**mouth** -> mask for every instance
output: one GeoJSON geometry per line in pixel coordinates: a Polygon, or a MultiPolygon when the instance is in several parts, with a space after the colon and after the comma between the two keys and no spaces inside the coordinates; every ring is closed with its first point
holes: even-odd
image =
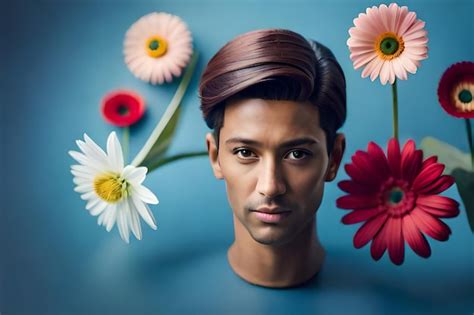
{"type": "Polygon", "coordinates": [[[282,221],[286,218],[291,214],[291,211],[289,211],[279,208],[275,208],[271,209],[267,208],[261,208],[257,210],[251,210],[252,213],[254,213],[255,217],[259,220],[266,223],[277,223],[282,221]]]}
{"type": "Polygon", "coordinates": [[[264,213],[271,214],[279,214],[288,212],[292,212],[290,211],[279,207],[271,208],[266,207],[262,207],[260,208],[255,210],[251,210],[251,211],[264,213]]]}

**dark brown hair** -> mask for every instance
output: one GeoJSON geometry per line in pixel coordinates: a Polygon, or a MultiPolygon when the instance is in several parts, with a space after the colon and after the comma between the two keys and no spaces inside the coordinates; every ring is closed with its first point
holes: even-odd
{"type": "Polygon", "coordinates": [[[309,101],[318,108],[320,115],[320,124],[326,134],[328,154],[332,152],[337,129],[342,126],[346,118],[346,88],[345,79],[342,69],[331,51],[323,45],[313,40],[307,40],[297,33],[282,29],[267,29],[254,31],[243,34],[230,41],[217,52],[210,60],[201,78],[199,89],[202,113],[208,127],[213,129],[217,145],[219,145],[219,134],[224,122],[224,112],[226,103],[236,99],[249,98],[256,98],[272,100],[309,101]]]}

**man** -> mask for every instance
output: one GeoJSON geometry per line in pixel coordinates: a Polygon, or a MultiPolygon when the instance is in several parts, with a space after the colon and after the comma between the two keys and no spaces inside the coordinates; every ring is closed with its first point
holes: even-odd
{"type": "Polygon", "coordinates": [[[299,285],[313,278],[321,268],[325,254],[316,234],[316,212],[321,203],[325,183],[335,179],[345,148],[344,134],[335,132],[344,124],[346,113],[345,79],[341,68],[330,50],[315,41],[307,40],[300,35],[288,30],[270,29],[250,32],[239,36],[223,46],[209,62],[202,76],[199,88],[203,115],[207,125],[215,131],[206,135],[209,157],[215,177],[225,181],[228,198],[233,213],[235,240],[228,252],[228,261],[235,273],[248,282],[266,287],[289,287],[299,285]]]}

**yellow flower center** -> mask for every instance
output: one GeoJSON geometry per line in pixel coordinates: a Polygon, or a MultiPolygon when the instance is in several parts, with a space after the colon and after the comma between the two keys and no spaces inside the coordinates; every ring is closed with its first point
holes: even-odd
{"type": "Polygon", "coordinates": [[[404,42],[402,38],[396,34],[392,32],[385,32],[378,36],[375,41],[374,49],[379,57],[384,60],[391,60],[398,57],[404,50],[404,42]]]}
{"type": "Polygon", "coordinates": [[[168,46],[167,42],[164,38],[155,35],[155,36],[150,37],[147,41],[146,46],[147,52],[149,56],[154,58],[158,58],[164,55],[167,51],[167,46],[168,46]]]}
{"type": "Polygon", "coordinates": [[[96,194],[103,200],[109,203],[114,203],[119,201],[128,195],[127,186],[128,188],[128,183],[117,174],[106,173],[96,176],[93,183],[96,194]]]}
{"type": "Polygon", "coordinates": [[[474,89],[474,83],[466,82],[461,82],[453,89],[451,95],[452,99],[457,111],[465,113],[474,111],[474,103],[473,99],[474,89]]]}

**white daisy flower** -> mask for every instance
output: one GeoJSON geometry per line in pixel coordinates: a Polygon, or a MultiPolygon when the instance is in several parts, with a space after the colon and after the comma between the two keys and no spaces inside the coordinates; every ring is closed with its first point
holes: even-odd
{"type": "Polygon", "coordinates": [[[138,78],[154,85],[173,81],[173,76],[177,77],[181,76],[182,71],[189,62],[193,51],[191,34],[186,25],[179,17],[167,13],[159,12],[161,13],[153,12],[142,17],[131,26],[126,33],[124,43],[124,48],[125,62],[132,73],[138,78]]]}
{"type": "Polygon", "coordinates": [[[147,173],[147,167],[124,166],[122,149],[115,132],[111,132],[107,140],[107,154],[90,138],[84,133],[85,142],[77,139],[76,143],[82,152],[69,151],[70,155],[80,164],[71,166],[71,172],[74,176],[75,191],[81,194],[81,198],[87,201],[86,208],[94,216],[98,216],[98,224],[105,226],[107,231],[111,230],[116,222],[121,238],[129,244],[129,228],[139,241],[142,237],[141,226],[139,216],[153,229],[157,229],[156,223],[148,204],[158,204],[158,199],[149,189],[142,185],[147,173]]]}

